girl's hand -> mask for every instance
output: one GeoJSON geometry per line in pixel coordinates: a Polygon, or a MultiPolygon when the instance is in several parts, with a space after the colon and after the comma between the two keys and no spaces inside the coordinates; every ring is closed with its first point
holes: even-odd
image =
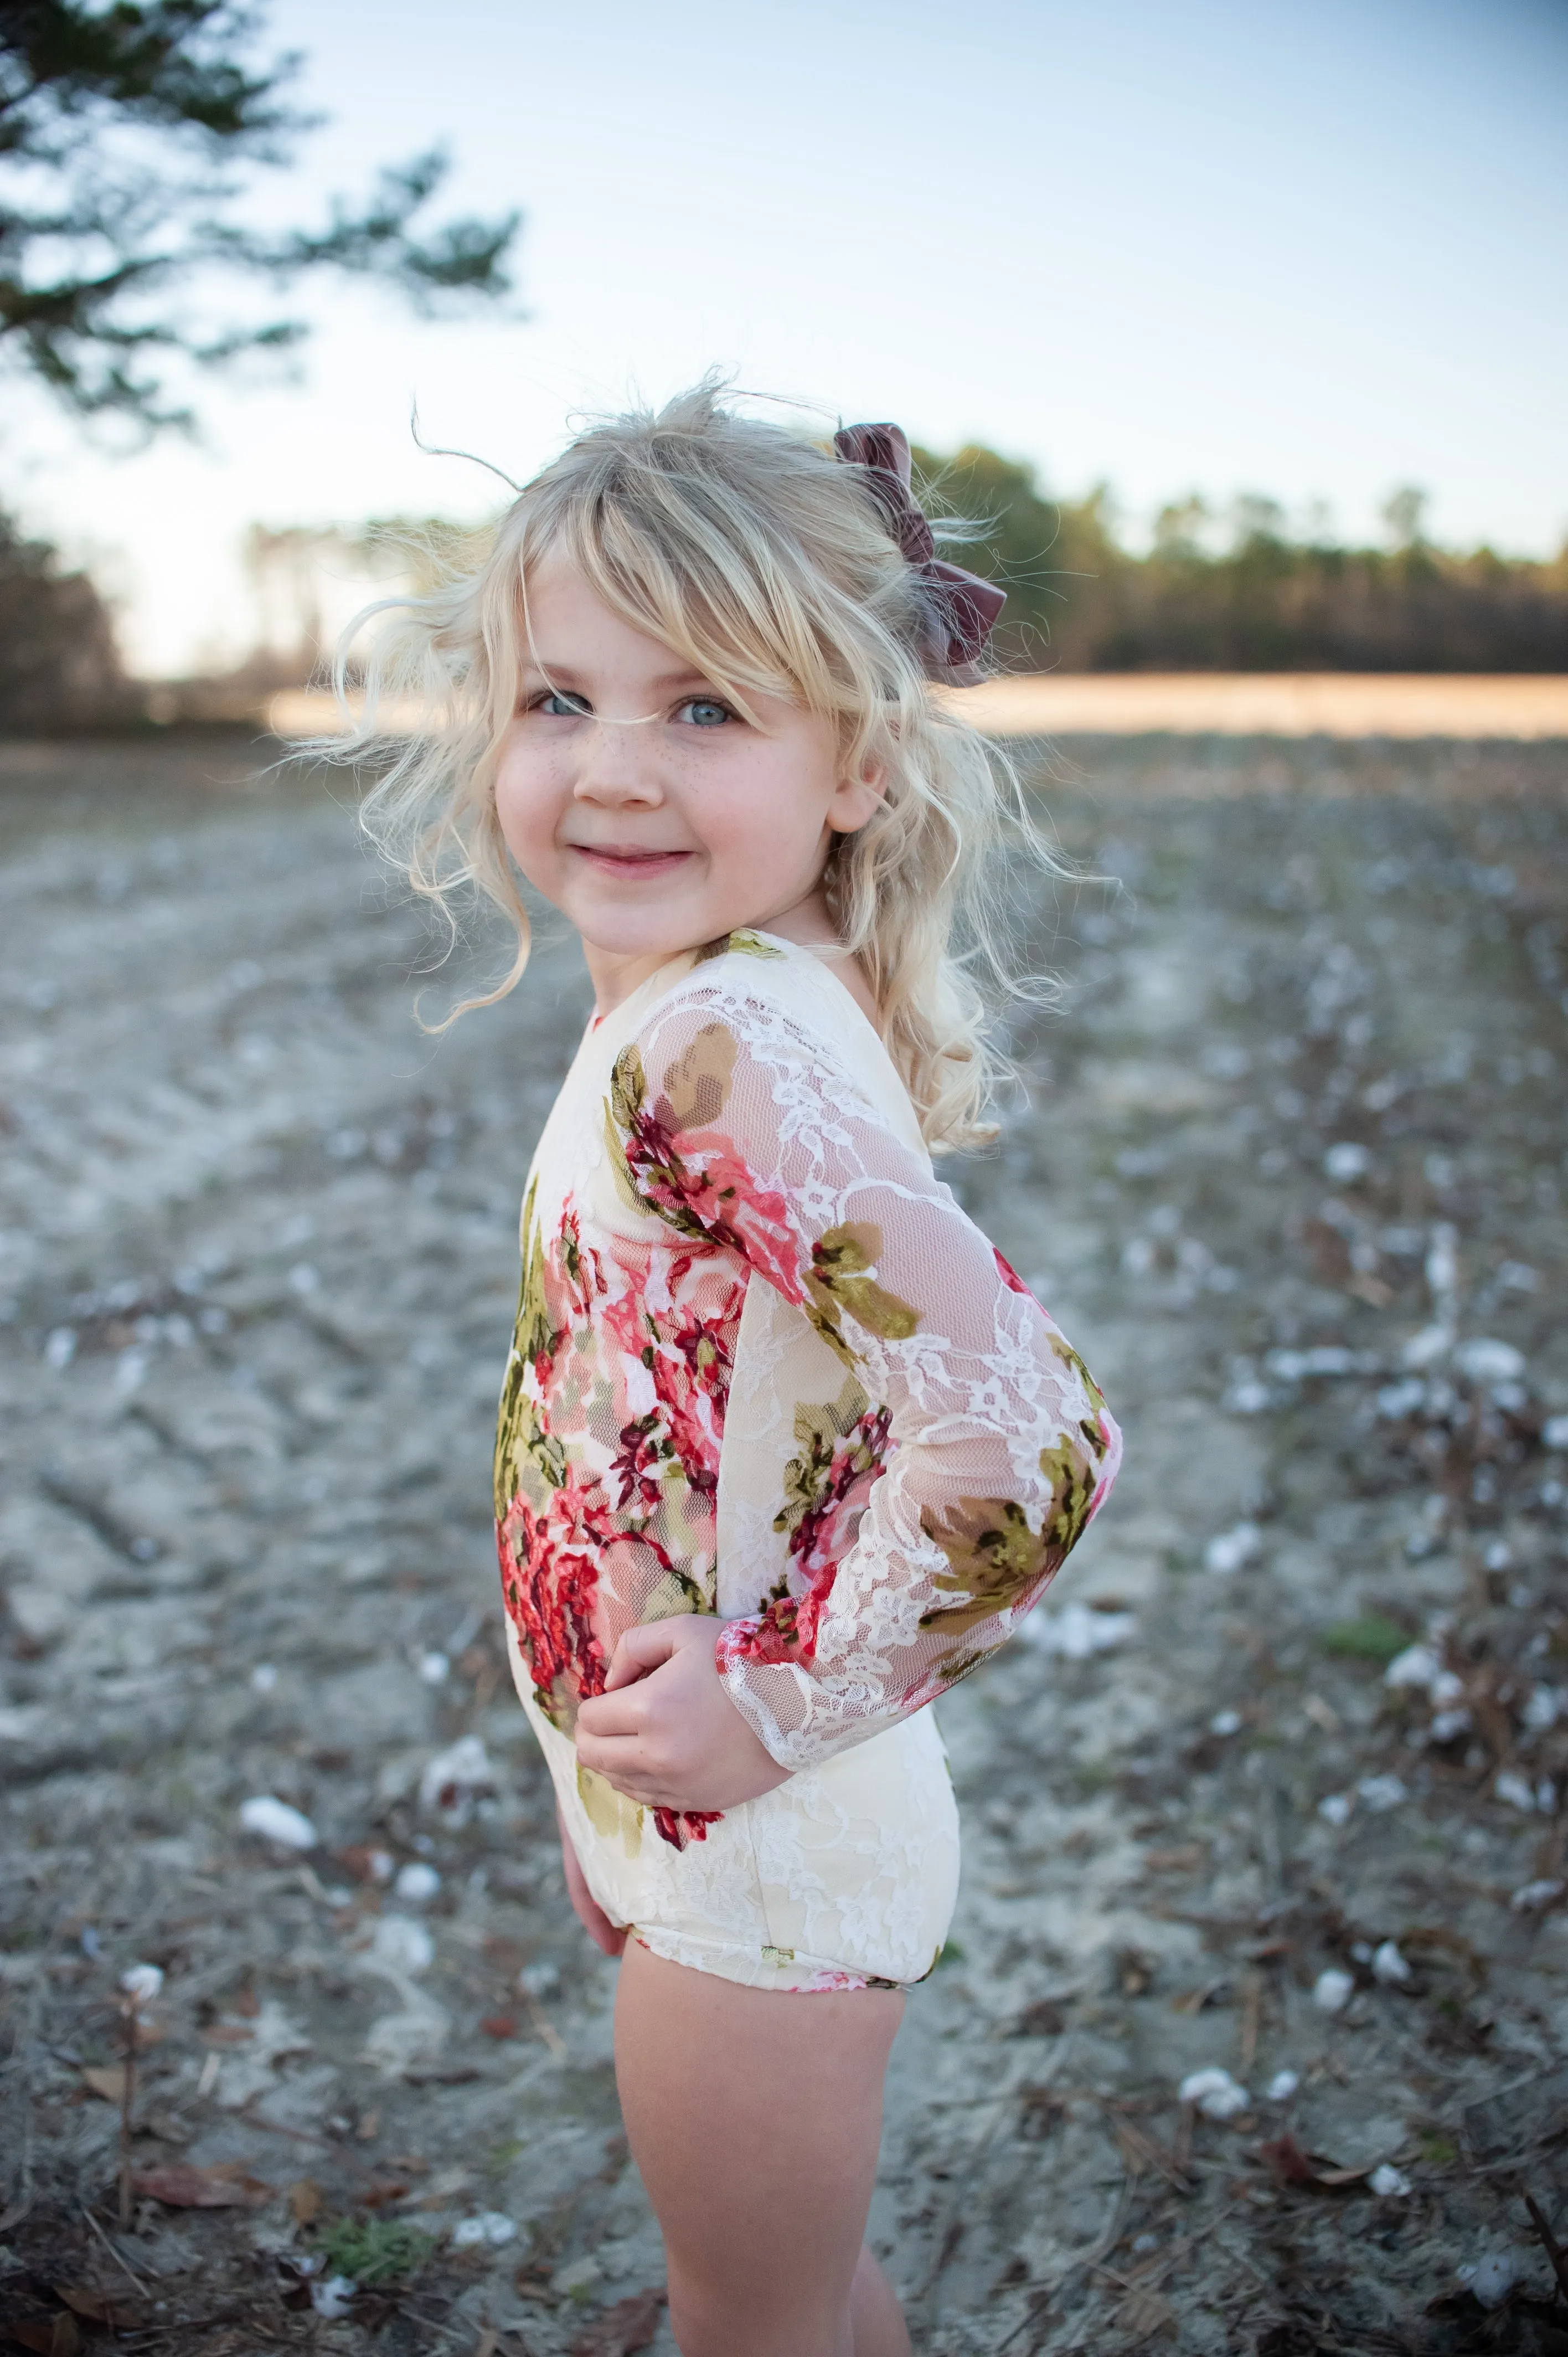
{"type": "Polygon", "coordinates": [[[778,1787],[791,1772],[779,1766],[728,1697],[714,1656],[721,1624],[709,1616],[686,1615],[632,1629],[617,1644],[604,1694],[581,1705],[575,1736],[580,1761],[640,1805],[683,1811],[724,1811],[778,1787]]]}
{"type": "Polygon", "coordinates": [[[611,1957],[620,1956],[628,1937],[627,1928],[614,1924],[594,1899],[585,1879],[564,1818],[556,1810],[564,1872],[572,1905],[583,1926],[601,1951],[611,1957]]]}

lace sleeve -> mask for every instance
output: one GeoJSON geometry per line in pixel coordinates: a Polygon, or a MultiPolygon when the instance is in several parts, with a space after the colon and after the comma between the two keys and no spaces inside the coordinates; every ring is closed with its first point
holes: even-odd
{"type": "Polygon", "coordinates": [[[789,1534],[784,1572],[753,1611],[726,1622],[718,1654],[731,1697],[779,1763],[799,1770],[866,1738],[933,1699],[1004,1642],[1069,1552],[1107,1493],[1120,1459],[1120,1436],[1083,1361],[912,1146],[877,1112],[831,1047],[761,991],[700,975],[660,1006],[617,1062],[607,1125],[618,1182],[629,1202],[691,1237],[736,1254],[818,1337],[839,1392],[830,1405],[795,1404],[793,1445],[773,1530],[789,1534]]]}

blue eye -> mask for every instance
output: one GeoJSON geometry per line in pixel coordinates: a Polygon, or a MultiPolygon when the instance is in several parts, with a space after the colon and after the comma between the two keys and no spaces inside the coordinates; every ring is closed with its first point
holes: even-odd
{"type": "Polygon", "coordinates": [[[728,707],[714,699],[698,698],[688,701],[682,708],[690,724],[701,727],[711,727],[723,725],[733,718],[728,707]]]}
{"type": "Polygon", "coordinates": [[[535,708],[552,716],[587,716],[592,710],[585,698],[567,692],[552,692],[543,697],[535,708]]]}

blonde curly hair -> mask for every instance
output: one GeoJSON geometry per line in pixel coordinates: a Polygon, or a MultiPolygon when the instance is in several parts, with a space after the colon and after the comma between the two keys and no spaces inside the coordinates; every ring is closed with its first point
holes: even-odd
{"type": "Polygon", "coordinates": [[[1010,974],[999,946],[1008,936],[999,877],[1004,846],[1053,874],[1066,872],[1035,823],[1014,766],[934,690],[930,647],[943,639],[931,589],[901,553],[865,472],[800,433],[729,409],[712,378],[655,412],[636,411],[590,425],[519,493],[499,522],[482,562],[424,594],[378,602],[352,624],[336,673],[346,712],[349,644],[369,619],[380,623],[364,668],[365,699],[349,737],[315,748],[338,760],[384,765],[361,808],[365,825],[418,894],[439,907],[452,926],[461,895],[478,889],[516,924],[517,956],[494,990],[467,999],[446,1019],[504,996],[522,976],[531,947],[528,913],[498,823],[493,780],[518,702],[529,575],[548,554],[566,557],[618,616],[686,658],[745,713],[749,694],[787,697],[837,725],[847,770],[876,770],[886,785],[875,814],[855,834],[836,837],[824,882],[844,950],[861,959],[879,1010],[881,1033],[933,1149],[976,1146],[995,1133],[986,1115],[1008,1063],[990,1035],[990,1018],[1002,998],[1050,986],[1010,974]],[[413,702],[424,716],[418,729],[401,735],[382,720],[413,702]]]}

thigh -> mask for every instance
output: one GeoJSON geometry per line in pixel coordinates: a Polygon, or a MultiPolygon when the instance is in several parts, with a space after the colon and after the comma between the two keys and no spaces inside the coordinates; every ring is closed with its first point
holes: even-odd
{"type": "Polygon", "coordinates": [[[754,1989],[659,1958],[632,1940],[622,1963],[616,2021],[617,2070],[627,2135],[666,2238],[673,2321],[684,2351],[746,2349],[749,2357],[795,2357],[840,2346],[875,2175],[887,2056],[903,2011],[901,1992],[866,1991],[800,1995],[754,1989]]]}

